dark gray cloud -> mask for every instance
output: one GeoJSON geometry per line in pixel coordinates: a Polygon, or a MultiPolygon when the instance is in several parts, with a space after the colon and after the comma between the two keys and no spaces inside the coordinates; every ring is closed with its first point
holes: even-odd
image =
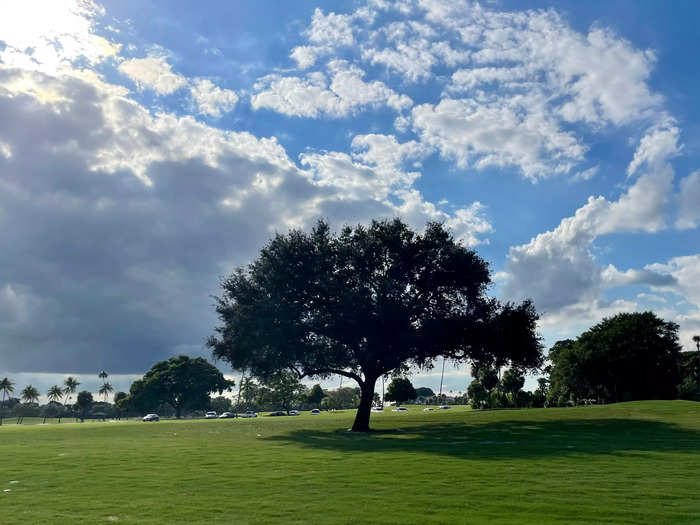
{"type": "MultiPolygon", "coordinates": [[[[376,197],[351,195],[333,184],[320,185],[290,161],[274,139],[259,139],[247,133],[228,133],[202,124],[189,117],[178,118],[167,114],[154,114],[126,97],[126,91],[95,78],[76,75],[57,76],[0,68],[0,142],[4,147],[0,160],[0,351],[0,368],[12,372],[90,373],[103,368],[113,373],[141,373],[154,362],[179,352],[207,354],[203,343],[216,324],[211,295],[217,293],[219,279],[251,259],[273,232],[307,226],[321,216],[337,225],[397,214],[397,207],[376,197]]],[[[414,222],[423,223],[431,217],[429,209],[414,222]]]]}

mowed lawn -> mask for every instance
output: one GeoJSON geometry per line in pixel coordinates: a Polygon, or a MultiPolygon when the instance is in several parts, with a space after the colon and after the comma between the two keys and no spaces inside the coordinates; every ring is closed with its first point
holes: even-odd
{"type": "Polygon", "coordinates": [[[254,419],[0,426],[0,524],[148,523],[364,523],[420,524],[425,523],[582,523],[633,523],[666,524],[700,523],[700,403],[675,401],[628,403],[599,407],[478,412],[462,408],[426,413],[413,406],[409,412],[372,414],[372,423],[377,432],[367,435],[348,434],[353,412],[254,419]]]}

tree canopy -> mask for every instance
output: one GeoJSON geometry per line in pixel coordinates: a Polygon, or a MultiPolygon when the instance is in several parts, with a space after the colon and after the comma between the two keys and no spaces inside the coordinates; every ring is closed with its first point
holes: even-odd
{"type": "Polygon", "coordinates": [[[406,401],[417,399],[417,394],[410,380],[404,377],[397,377],[392,380],[387,389],[385,399],[387,400],[396,402],[397,406],[406,401]]]}
{"type": "Polygon", "coordinates": [[[283,371],[267,378],[263,386],[263,397],[264,401],[277,408],[282,409],[288,412],[294,406],[302,399],[302,395],[306,393],[305,387],[299,380],[298,376],[291,372],[283,371]]]}
{"type": "Polygon", "coordinates": [[[368,226],[346,227],[334,235],[326,222],[319,221],[310,233],[297,230],[275,236],[261,251],[258,258],[245,268],[239,268],[222,283],[223,294],[215,300],[220,324],[208,342],[214,356],[228,361],[234,369],[247,370],[262,378],[288,369],[299,376],[324,377],[336,374],[354,379],[361,389],[361,401],[352,430],[367,431],[376,380],[384,374],[405,371],[409,366],[430,367],[437,356],[530,368],[542,365],[542,346],[535,330],[537,315],[531,303],[501,304],[485,294],[490,281],[488,265],[474,252],[455,240],[443,225],[429,222],[423,234],[414,233],[400,220],[374,221],[368,226]]]}
{"type": "Polygon", "coordinates": [[[307,397],[307,402],[314,406],[319,407],[322,400],[326,395],[322,388],[319,384],[315,384],[311,389],[307,397]]]}
{"type": "Polygon", "coordinates": [[[208,408],[210,401],[210,394],[214,392],[221,394],[225,391],[230,391],[233,386],[233,382],[224,378],[223,374],[214,366],[201,357],[193,358],[184,355],[180,355],[157,363],[139,380],[133,382],[130,389],[129,399],[130,405],[137,410],[153,410],[162,403],[167,403],[173,407],[178,418],[184,409],[197,409],[204,410],[208,408]]]}
{"type": "Polygon", "coordinates": [[[652,312],[621,313],[604,320],[579,336],[576,340],[558,341],[549,352],[549,358],[552,362],[550,396],[564,401],[590,398],[608,402],[641,399],[674,398],[679,380],[679,368],[680,346],[678,342],[678,325],[661,319],[652,312]]]}

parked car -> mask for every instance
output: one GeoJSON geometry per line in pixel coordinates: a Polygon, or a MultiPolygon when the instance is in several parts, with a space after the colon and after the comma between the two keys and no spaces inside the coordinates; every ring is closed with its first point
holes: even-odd
{"type": "Polygon", "coordinates": [[[254,418],[258,416],[259,415],[255,412],[251,411],[247,411],[239,416],[239,417],[244,418],[254,418]]]}
{"type": "Polygon", "coordinates": [[[159,421],[160,417],[156,414],[146,414],[142,419],[142,421],[147,422],[155,421],[159,421]]]}
{"type": "Polygon", "coordinates": [[[372,412],[383,412],[383,407],[379,406],[373,406],[371,409],[372,412]]]}
{"type": "Polygon", "coordinates": [[[285,416],[287,415],[286,412],[282,411],[273,411],[268,414],[268,416],[274,416],[272,417],[281,416],[285,416]]]}
{"type": "Polygon", "coordinates": [[[407,407],[399,406],[401,407],[397,407],[392,410],[394,412],[404,411],[408,411],[409,409],[407,407]]]}
{"type": "Polygon", "coordinates": [[[213,411],[207,411],[205,415],[205,419],[216,419],[217,417],[217,412],[213,411]]]}
{"type": "Polygon", "coordinates": [[[311,415],[320,415],[320,410],[316,408],[317,409],[312,409],[310,412],[311,415]]]}
{"type": "Polygon", "coordinates": [[[230,418],[234,418],[238,415],[232,412],[223,412],[222,414],[217,417],[221,419],[230,418]]]}
{"type": "Polygon", "coordinates": [[[431,407],[427,407],[422,410],[424,411],[431,411],[435,410],[431,407]]]}
{"type": "Polygon", "coordinates": [[[442,406],[438,406],[438,410],[444,410],[451,409],[451,406],[445,405],[440,405],[442,406]]]}
{"type": "Polygon", "coordinates": [[[290,410],[288,414],[290,416],[299,416],[300,414],[298,410],[290,410]]]}

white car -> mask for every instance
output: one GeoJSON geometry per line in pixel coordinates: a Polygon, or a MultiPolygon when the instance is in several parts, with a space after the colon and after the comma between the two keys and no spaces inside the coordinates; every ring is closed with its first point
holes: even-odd
{"type": "Polygon", "coordinates": [[[440,405],[442,406],[438,406],[438,410],[446,410],[451,409],[451,406],[445,405],[440,405]]]}
{"type": "Polygon", "coordinates": [[[223,412],[222,414],[218,416],[219,419],[234,418],[238,416],[235,413],[231,412],[223,412]]]}
{"type": "Polygon", "coordinates": [[[394,412],[406,411],[410,410],[406,407],[400,406],[401,407],[397,407],[392,410],[394,412]]]}
{"type": "Polygon", "coordinates": [[[318,409],[312,409],[310,412],[311,415],[320,415],[320,410],[318,409]]]}
{"type": "Polygon", "coordinates": [[[217,417],[217,412],[213,411],[206,412],[205,419],[216,419],[217,417]]]}
{"type": "Polygon", "coordinates": [[[289,416],[299,416],[300,414],[298,410],[290,410],[288,413],[289,416]]]}
{"type": "Polygon", "coordinates": [[[239,417],[244,418],[253,418],[258,417],[258,414],[255,412],[251,411],[247,411],[239,416],[239,417]]]}
{"type": "Polygon", "coordinates": [[[426,412],[430,411],[432,411],[435,410],[431,407],[427,407],[422,410],[426,412]]]}
{"type": "Polygon", "coordinates": [[[147,422],[155,421],[159,421],[160,417],[156,414],[146,414],[142,419],[142,421],[147,422]]]}
{"type": "Polygon", "coordinates": [[[383,412],[383,407],[379,406],[375,406],[371,408],[371,412],[383,412]]]}

